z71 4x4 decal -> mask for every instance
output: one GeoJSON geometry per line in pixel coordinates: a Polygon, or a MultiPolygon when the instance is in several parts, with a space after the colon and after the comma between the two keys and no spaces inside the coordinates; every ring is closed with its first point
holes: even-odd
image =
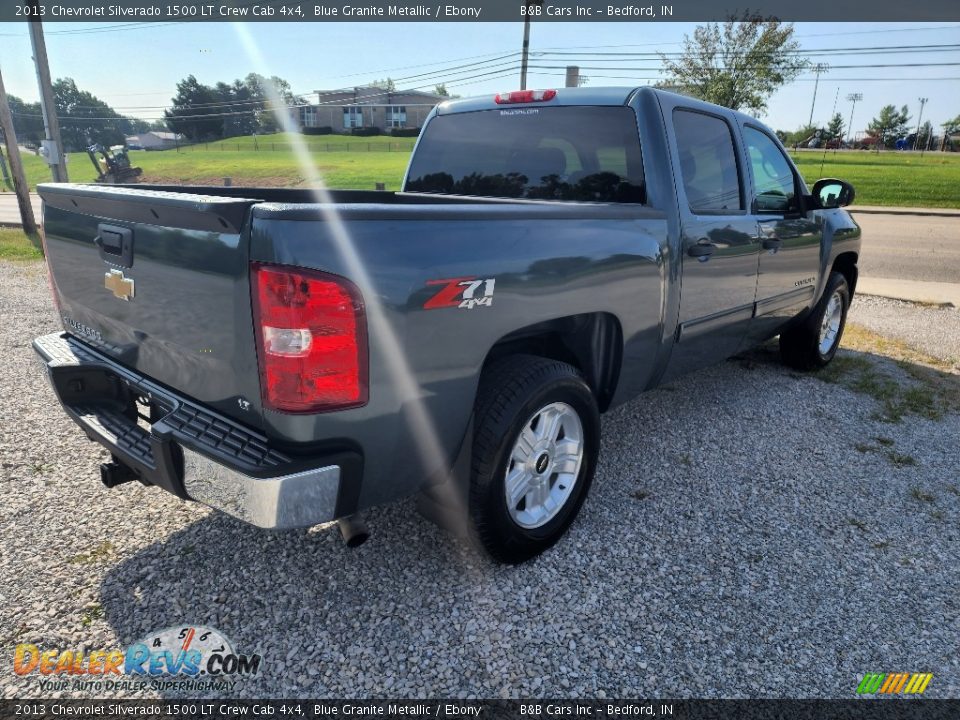
{"type": "Polygon", "coordinates": [[[495,283],[495,278],[479,279],[472,277],[455,278],[431,280],[427,281],[427,286],[443,286],[422,306],[425,310],[455,307],[463,309],[470,309],[480,306],[492,306],[495,283]]]}

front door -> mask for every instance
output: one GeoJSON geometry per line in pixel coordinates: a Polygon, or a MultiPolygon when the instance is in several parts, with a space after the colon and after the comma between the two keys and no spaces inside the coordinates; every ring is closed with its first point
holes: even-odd
{"type": "Polygon", "coordinates": [[[679,167],[677,187],[681,221],[682,270],[678,336],[667,374],[668,378],[715,362],[736,353],[753,315],[759,245],[756,220],[746,209],[746,181],[740,169],[731,121],[721,115],[675,107],[672,114],[672,128],[679,167]]]}
{"type": "Polygon", "coordinates": [[[776,334],[785,323],[811,304],[814,298],[820,265],[821,226],[812,212],[801,213],[802,184],[798,175],[777,141],[761,128],[747,124],[743,128],[743,138],[750,164],[753,190],[752,204],[761,243],[756,299],[756,317],[750,329],[750,338],[761,339],[776,334]]]}

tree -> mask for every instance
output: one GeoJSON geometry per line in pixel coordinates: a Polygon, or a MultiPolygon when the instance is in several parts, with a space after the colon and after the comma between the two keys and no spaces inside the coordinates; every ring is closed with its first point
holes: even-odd
{"type": "Polygon", "coordinates": [[[920,127],[916,140],[915,149],[925,149],[930,142],[934,132],[932,124],[928,119],[920,127]]]}
{"type": "Polygon", "coordinates": [[[169,129],[165,120],[161,120],[157,119],[150,122],[149,121],[146,132],[152,131],[165,132],[169,132],[169,129]]]}
{"type": "Polygon", "coordinates": [[[907,134],[910,117],[907,105],[903,105],[898,112],[893,104],[882,107],[878,116],[871,120],[867,129],[867,134],[876,139],[879,145],[887,146],[907,134]]]}
{"type": "Polygon", "coordinates": [[[946,135],[951,135],[960,133],[960,114],[954,118],[943,123],[942,126],[946,135]]]}
{"type": "Polygon", "coordinates": [[[277,122],[275,105],[270,97],[276,97],[280,103],[280,110],[286,113],[288,108],[304,104],[305,100],[301,97],[294,95],[289,82],[277,76],[273,76],[268,79],[256,73],[249,73],[243,81],[249,90],[251,98],[261,102],[260,110],[256,113],[257,131],[263,133],[269,133],[276,132],[280,129],[277,122]]]}
{"type": "Polygon", "coordinates": [[[45,135],[40,102],[28,103],[13,95],[8,95],[8,101],[13,119],[14,128],[19,143],[26,146],[38,147],[45,135]]]}
{"type": "Polygon", "coordinates": [[[174,132],[182,133],[194,142],[255,133],[277,132],[275,109],[286,113],[289,106],[303,103],[302,99],[292,94],[288,81],[275,76],[268,79],[255,73],[250,73],[243,80],[237,79],[229,83],[219,82],[213,87],[202,84],[192,74],[177,84],[177,95],[172,100],[172,108],[165,112],[166,125],[174,132]],[[278,97],[281,108],[275,108],[272,97],[278,97]]]}
{"type": "Polygon", "coordinates": [[[800,145],[804,145],[819,131],[823,132],[817,125],[806,125],[793,132],[784,132],[785,139],[783,141],[785,145],[792,147],[800,145]]]}
{"type": "Polygon", "coordinates": [[[384,90],[388,92],[393,92],[396,90],[396,86],[394,80],[388,76],[387,78],[380,80],[376,80],[370,83],[370,86],[384,90]]]}
{"type": "Polygon", "coordinates": [[[686,94],[736,110],[744,109],[760,115],[765,111],[769,97],[781,86],[793,80],[809,65],[809,61],[798,56],[799,43],[793,39],[794,28],[792,24],[746,15],[742,21],[731,19],[722,24],[714,23],[697,26],[692,37],[685,36],[681,58],[673,60],[660,53],[667,77],[661,84],[675,87],[686,94]]]}
{"type": "Polygon", "coordinates": [[[844,132],[844,121],[842,115],[839,113],[835,113],[831,119],[826,129],[826,139],[831,140],[842,139],[844,132]]]}
{"type": "Polygon", "coordinates": [[[219,97],[214,89],[199,82],[194,75],[190,75],[176,85],[177,93],[173,99],[171,108],[164,111],[166,122],[173,132],[180,133],[196,143],[203,140],[222,138],[223,125],[217,104],[219,97]]]}
{"type": "Polygon", "coordinates": [[[61,135],[65,151],[79,151],[95,143],[106,146],[124,144],[127,135],[133,134],[136,122],[119,114],[105,102],[87,91],[79,89],[71,77],[57,79],[53,84],[54,101],[61,128],[61,135]]]}

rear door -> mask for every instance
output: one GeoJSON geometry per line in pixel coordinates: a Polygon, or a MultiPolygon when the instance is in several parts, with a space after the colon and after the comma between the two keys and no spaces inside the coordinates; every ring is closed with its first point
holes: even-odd
{"type": "Polygon", "coordinates": [[[731,118],[722,114],[679,106],[664,108],[668,134],[672,142],[681,227],[682,272],[678,335],[668,371],[669,377],[713,363],[736,352],[752,318],[755,295],[759,245],[756,221],[747,210],[746,182],[731,118]]]}
{"type": "Polygon", "coordinates": [[[260,394],[249,285],[248,237],[243,231],[249,208],[256,200],[119,188],[60,184],[39,186],[43,200],[47,257],[65,330],[122,364],[247,424],[260,426],[260,394]]]}
{"type": "Polygon", "coordinates": [[[783,324],[812,303],[819,270],[822,229],[812,212],[803,214],[801,206],[803,187],[801,179],[780,145],[766,129],[746,122],[743,127],[743,139],[752,181],[752,211],[757,222],[761,246],[756,297],[756,317],[750,329],[750,335],[758,338],[774,335],[783,324]]]}

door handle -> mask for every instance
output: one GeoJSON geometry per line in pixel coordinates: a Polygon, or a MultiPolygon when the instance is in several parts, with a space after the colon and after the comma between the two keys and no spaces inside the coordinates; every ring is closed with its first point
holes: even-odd
{"type": "Polygon", "coordinates": [[[778,238],[764,238],[762,241],[762,248],[766,250],[777,250],[781,248],[782,244],[782,240],[778,238]]]}
{"type": "Polygon", "coordinates": [[[689,256],[697,258],[703,261],[709,258],[717,249],[717,244],[700,242],[689,247],[687,253],[689,256]]]}

